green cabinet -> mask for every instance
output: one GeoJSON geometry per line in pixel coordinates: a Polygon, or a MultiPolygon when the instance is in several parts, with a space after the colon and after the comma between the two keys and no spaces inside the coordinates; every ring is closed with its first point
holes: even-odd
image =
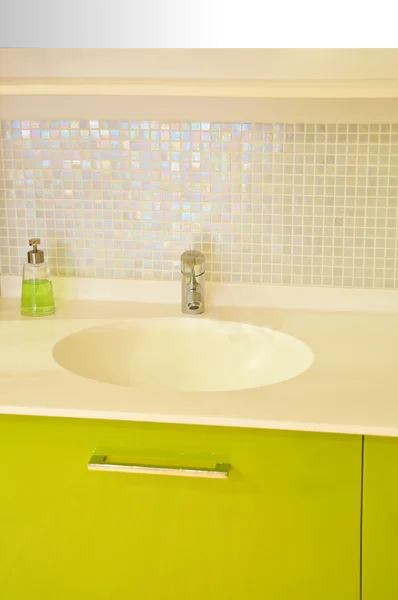
{"type": "Polygon", "coordinates": [[[0,416],[0,591],[4,600],[264,600],[359,600],[360,573],[361,475],[362,441],[360,437],[310,433],[53,418],[0,416]],[[99,448],[127,464],[136,453],[138,462],[149,456],[152,463],[207,465],[210,460],[231,463],[229,479],[215,479],[88,471],[87,464],[95,448],[99,448]]]}
{"type": "Polygon", "coordinates": [[[397,600],[398,596],[398,439],[377,437],[365,437],[364,452],[363,499],[363,534],[362,557],[362,600],[397,600]]]}

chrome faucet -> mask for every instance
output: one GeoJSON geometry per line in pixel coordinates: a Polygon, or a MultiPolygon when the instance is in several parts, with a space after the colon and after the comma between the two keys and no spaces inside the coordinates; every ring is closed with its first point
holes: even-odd
{"type": "Polygon", "coordinates": [[[186,314],[202,314],[205,309],[205,257],[201,252],[194,250],[190,250],[183,253],[181,256],[182,290],[182,312],[186,314]]]}

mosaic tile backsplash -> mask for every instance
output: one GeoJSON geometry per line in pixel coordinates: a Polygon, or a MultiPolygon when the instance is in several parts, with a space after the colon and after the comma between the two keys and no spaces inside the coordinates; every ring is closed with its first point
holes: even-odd
{"type": "Polygon", "coordinates": [[[348,124],[170,122],[122,120],[25,120],[1,121],[0,152],[0,265],[2,274],[19,274],[26,259],[28,237],[41,236],[46,255],[55,275],[171,280],[179,278],[180,252],[191,247],[204,251],[207,258],[207,276],[214,281],[379,288],[398,288],[397,232],[398,166],[398,124],[348,124]]]}

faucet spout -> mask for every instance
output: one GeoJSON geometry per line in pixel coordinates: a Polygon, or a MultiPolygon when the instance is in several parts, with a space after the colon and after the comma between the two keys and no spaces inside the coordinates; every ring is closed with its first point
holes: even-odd
{"type": "Polygon", "coordinates": [[[201,252],[194,250],[190,250],[183,253],[181,256],[182,290],[182,312],[186,314],[202,314],[205,309],[205,257],[201,252]]]}

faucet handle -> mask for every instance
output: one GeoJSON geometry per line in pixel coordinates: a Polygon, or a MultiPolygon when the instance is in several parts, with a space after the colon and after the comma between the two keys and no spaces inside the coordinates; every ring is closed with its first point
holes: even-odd
{"type": "Polygon", "coordinates": [[[199,251],[195,250],[189,250],[182,253],[181,258],[181,271],[184,275],[193,276],[197,277],[201,275],[205,272],[205,258],[204,254],[199,251]]]}

